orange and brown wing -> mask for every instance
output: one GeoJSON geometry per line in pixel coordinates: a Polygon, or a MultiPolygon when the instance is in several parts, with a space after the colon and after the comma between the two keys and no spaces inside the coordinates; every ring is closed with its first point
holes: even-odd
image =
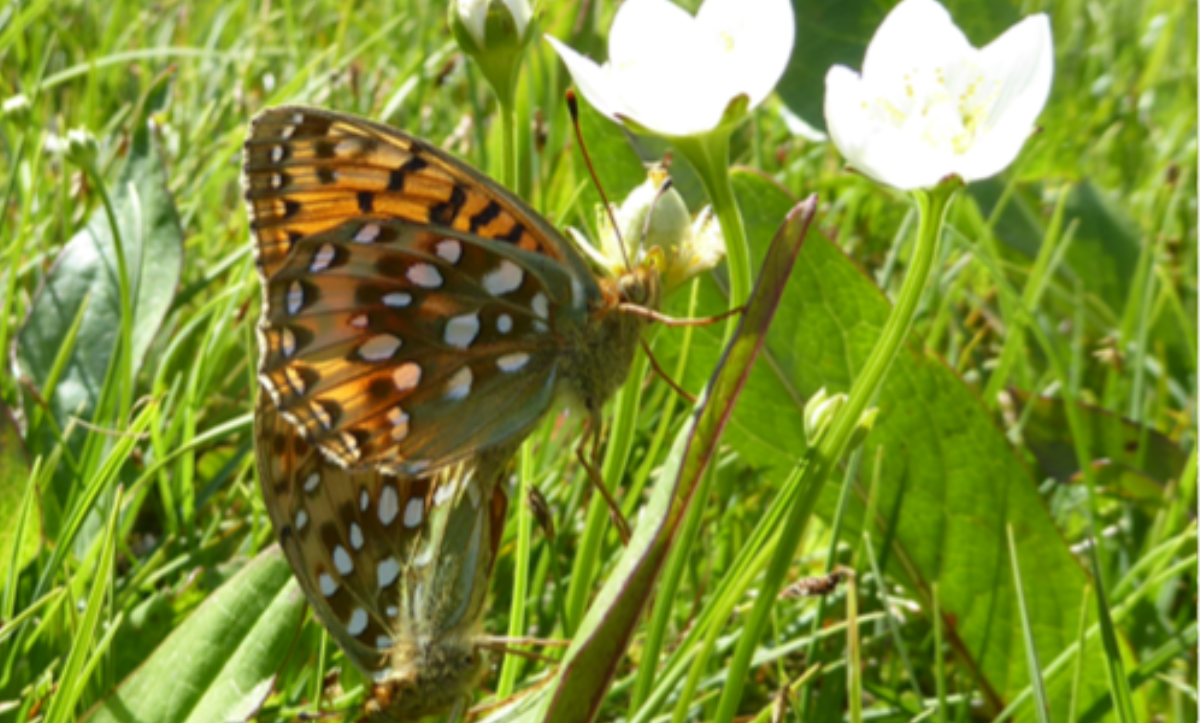
{"type": "Polygon", "coordinates": [[[353,117],[308,108],[276,108],[255,118],[246,144],[245,183],[264,294],[260,380],[283,418],[335,463],[352,470],[378,467],[403,476],[430,473],[468,458],[475,452],[523,436],[552,403],[565,328],[579,324],[600,292],[578,257],[542,219],[497,185],[456,160],[398,131],[353,117]]]}

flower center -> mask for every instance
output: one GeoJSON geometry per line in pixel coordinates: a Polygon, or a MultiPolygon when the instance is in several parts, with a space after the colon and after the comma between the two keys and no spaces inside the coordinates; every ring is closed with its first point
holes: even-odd
{"type": "Polygon", "coordinates": [[[1001,81],[991,80],[973,63],[947,78],[942,68],[928,69],[915,68],[903,76],[903,96],[881,94],[872,101],[865,102],[864,107],[875,121],[896,128],[938,150],[947,150],[957,155],[965,154],[972,148],[979,136],[988,130],[987,122],[1000,93],[1001,81]]]}

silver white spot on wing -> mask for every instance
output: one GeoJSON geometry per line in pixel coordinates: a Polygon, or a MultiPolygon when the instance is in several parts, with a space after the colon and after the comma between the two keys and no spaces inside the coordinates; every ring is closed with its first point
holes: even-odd
{"type": "Polygon", "coordinates": [[[305,510],[302,509],[297,512],[295,520],[295,526],[298,532],[306,527],[308,520],[308,516],[305,510]]]}
{"type": "Polygon", "coordinates": [[[444,336],[445,342],[450,346],[461,349],[467,349],[477,336],[480,328],[480,322],[477,312],[454,317],[447,321],[444,336]]]}
{"type": "Polygon", "coordinates": [[[332,427],[333,421],[330,415],[323,405],[318,402],[316,402],[310,405],[311,412],[317,419],[320,425],[325,429],[329,429],[332,427]]]}
{"type": "Polygon", "coordinates": [[[420,525],[424,514],[424,500],[419,497],[412,497],[407,502],[404,514],[404,525],[409,528],[415,528],[420,525]]]}
{"type": "Polygon", "coordinates": [[[378,238],[381,232],[380,226],[373,223],[368,223],[361,227],[352,239],[359,243],[372,243],[378,238]]]}
{"type": "Polygon", "coordinates": [[[298,281],[293,281],[289,286],[286,296],[286,308],[289,315],[294,315],[302,308],[304,301],[304,294],[302,284],[298,281]]]}
{"type": "Polygon", "coordinates": [[[412,298],[411,294],[404,292],[391,292],[382,297],[383,304],[391,308],[405,308],[412,302],[412,298]]]}
{"type": "Polygon", "coordinates": [[[328,573],[321,573],[318,578],[318,582],[321,593],[327,598],[333,596],[337,591],[339,587],[339,583],[332,578],[328,573]]]}
{"type": "Polygon", "coordinates": [[[516,352],[501,356],[497,360],[497,365],[500,370],[507,373],[511,373],[521,370],[528,362],[531,356],[527,353],[521,352],[516,352]]]}
{"type": "Polygon", "coordinates": [[[289,328],[283,327],[280,333],[280,343],[282,352],[285,358],[289,358],[295,353],[296,347],[296,340],[294,332],[289,328]]]}
{"type": "Polygon", "coordinates": [[[452,239],[444,239],[436,244],[435,249],[437,255],[451,264],[457,264],[462,255],[462,246],[459,241],[452,239]]]}
{"type": "Polygon", "coordinates": [[[469,367],[464,367],[455,372],[446,385],[445,398],[452,401],[457,401],[463,399],[469,394],[473,379],[473,375],[469,367]]]}
{"type": "Polygon", "coordinates": [[[353,560],[344,547],[337,545],[334,549],[332,558],[337,571],[344,576],[353,572],[354,568],[353,560]]]}
{"type": "Polygon", "coordinates": [[[523,282],[524,272],[518,265],[507,259],[501,261],[498,267],[484,275],[483,284],[486,291],[491,294],[497,296],[512,292],[519,288],[523,282]]]}
{"type": "Polygon", "coordinates": [[[347,624],[346,630],[352,636],[357,636],[364,632],[367,627],[368,619],[366,612],[363,608],[357,606],[352,613],[350,619],[347,624]]]}
{"type": "Polygon", "coordinates": [[[390,359],[402,344],[401,339],[393,335],[385,333],[373,336],[358,348],[359,356],[364,360],[370,362],[378,362],[390,359]]]}
{"type": "Polygon", "coordinates": [[[365,541],[361,527],[356,523],[352,522],[349,531],[349,538],[351,546],[356,550],[362,550],[365,541]]]}
{"type": "Polygon", "coordinates": [[[392,426],[390,434],[392,440],[398,442],[403,440],[407,437],[409,430],[409,415],[397,406],[388,411],[388,419],[392,426]]]}
{"type": "Polygon", "coordinates": [[[369,316],[364,313],[358,314],[350,318],[349,323],[351,327],[359,329],[366,329],[369,325],[369,316]]]}
{"type": "Polygon", "coordinates": [[[501,313],[498,317],[496,324],[498,331],[502,334],[507,334],[513,329],[513,321],[510,315],[501,313]]]}
{"type": "Polygon", "coordinates": [[[393,372],[393,381],[398,391],[405,392],[417,387],[421,378],[421,369],[415,362],[407,362],[397,367],[393,372]]]}
{"type": "Polygon", "coordinates": [[[548,300],[543,292],[538,292],[533,298],[531,302],[531,307],[534,313],[541,319],[548,319],[549,313],[549,305],[548,300]]]}
{"type": "Polygon", "coordinates": [[[443,283],[443,279],[438,269],[433,265],[426,263],[418,263],[409,267],[406,274],[409,281],[415,285],[423,288],[432,289],[440,288],[443,283]]]}
{"type": "Polygon", "coordinates": [[[310,271],[313,273],[319,273],[329,268],[336,256],[336,249],[331,243],[324,243],[319,248],[310,265],[310,271]]]}
{"type": "Polygon", "coordinates": [[[377,582],[380,589],[386,588],[396,581],[400,573],[401,569],[399,562],[393,557],[388,557],[380,562],[377,567],[377,582]]]}
{"type": "Polygon", "coordinates": [[[397,490],[394,486],[389,484],[384,486],[380,494],[378,516],[381,523],[385,526],[390,525],[397,517],[399,510],[399,502],[397,490]]]}
{"type": "Polygon", "coordinates": [[[312,472],[305,480],[303,486],[305,491],[311,493],[317,488],[321,480],[320,474],[317,472],[312,472]]]}

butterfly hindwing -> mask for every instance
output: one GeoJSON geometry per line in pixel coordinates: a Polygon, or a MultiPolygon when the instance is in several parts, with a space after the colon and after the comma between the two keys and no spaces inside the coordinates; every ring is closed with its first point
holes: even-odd
{"type": "Polygon", "coordinates": [[[477,633],[504,513],[503,476],[512,447],[497,449],[425,477],[402,478],[375,471],[351,472],[332,463],[301,438],[276,412],[271,401],[261,391],[255,418],[260,482],[266,506],[290,563],[317,616],[353,662],[378,682],[399,675],[429,675],[429,670],[396,671],[396,650],[412,649],[423,638],[445,645],[477,633]]]}

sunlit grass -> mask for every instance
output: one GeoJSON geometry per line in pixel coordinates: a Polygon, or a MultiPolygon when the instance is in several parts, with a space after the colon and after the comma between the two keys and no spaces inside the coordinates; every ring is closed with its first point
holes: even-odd
{"type": "MultiPolygon", "coordinates": [[[[0,10],[0,344],[7,360],[0,395],[0,720],[76,720],[109,694],[274,539],[258,490],[251,431],[259,293],[240,188],[240,150],[249,117],[263,106],[299,101],[377,118],[430,140],[498,178],[501,160],[499,118],[482,79],[456,54],[440,3],[86,3],[42,1],[0,10]],[[150,250],[122,266],[109,256],[116,294],[87,294],[61,310],[40,289],[49,284],[68,298],[85,280],[62,252],[85,227],[110,228],[105,200],[119,219],[147,197],[122,185],[122,170],[147,126],[178,216],[115,248],[150,250]],[[66,146],[72,128],[95,137],[94,174],[66,146]],[[53,324],[33,329],[27,320],[38,307],[58,312],[53,324]]],[[[937,547],[946,518],[907,508],[895,519],[893,475],[942,474],[899,443],[866,446],[846,466],[847,495],[831,484],[789,573],[792,579],[849,566],[856,578],[827,597],[776,604],[740,707],[741,716],[806,721],[1035,719],[1032,700],[1060,696],[1074,721],[1101,715],[1196,719],[1196,5],[1160,0],[1020,4],[990,2],[963,25],[982,42],[1016,15],[1047,9],[1054,24],[1058,64],[1051,104],[1015,170],[960,197],[951,214],[946,257],[915,329],[930,368],[955,370],[1029,475],[1011,479],[1048,510],[1056,534],[1022,542],[1023,520],[1010,521],[1021,553],[954,563],[957,550],[937,547]],[[1021,571],[1021,602],[1053,599],[1060,580],[1040,574],[1041,548],[1072,556],[1091,578],[1087,595],[1057,601],[1070,626],[1055,627],[1056,651],[1025,649],[1048,632],[1023,626],[1024,614],[995,622],[1009,678],[981,679],[981,664],[956,628],[968,612],[952,596],[978,576],[1021,571]],[[929,520],[927,548],[911,544],[913,520],[929,520]],[[1037,405],[1029,393],[1092,406],[1037,405]],[[1030,685],[1027,666],[1035,660],[1046,688],[1030,685]]],[[[858,337],[821,319],[855,319],[856,307],[812,313],[838,297],[806,248],[794,279],[810,279],[775,321],[770,358],[760,361],[759,381],[790,374],[789,349],[806,351],[789,382],[742,400],[758,417],[737,419],[664,566],[659,585],[599,711],[608,720],[710,720],[765,561],[771,527],[789,498],[788,471],[805,442],[785,436],[797,403],[824,384],[843,389],[858,337]]],[[[548,501],[557,534],[552,541],[533,520],[522,541],[515,484],[485,625],[488,632],[559,639],[571,636],[624,550],[573,457],[578,414],[550,418],[532,437],[526,474],[548,501]]],[[[761,170],[797,198],[819,193],[818,230],[890,295],[904,276],[915,224],[905,200],[845,171],[831,147],[791,133],[780,100],[772,99],[734,137],[735,162],[761,170]]],[[[555,223],[594,232],[597,198],[572,142],[562,94],[569,79],[548,48],[536,43],[519,96],[520,190],[555,223]]],[[[287,651],[259,720],[360,704],[366,684],[310,619],[279,649],[287,651]]],[[[639,403],[628,440],[603,465],[635,525],[689,407],[656,378],[621,401],[639,403]]],[[[660,328],[653,341],[667,369],[696,393],[715,365],[720,334],[660,328]]],[[[603,2],[581,17],[576,3],[544,3],[543,30],[596,54],[615,5],[603,2]]],[[[555,669],[543,663],[503,661],[486,680],[480,703],[499,687],[521,691],[555,669]]],[[[641,180],[637,160],[626,150],[603,155],[598,174],[617,199],[641,180]]],[[[711,282],[671,300],[680,315],[720,308],[711,282]]],[[[624,138],[592,113],[584,116],[588,141],[627,149],[624,138]]],[[[696,175],[677,160],[676,184],[696,211],[705,203],[696,175]]],[[[942,451],[961,464],[987,470],[998,462],[962,453],[948,434],[942,451]]],[[[639,138],[637,149],[652,159],[664,146],[639,138]]],[[[831,18],[800,1],[801,17],[831,18]]],[[[162,680],[165,691],[197,681],[162,680]]]]}

